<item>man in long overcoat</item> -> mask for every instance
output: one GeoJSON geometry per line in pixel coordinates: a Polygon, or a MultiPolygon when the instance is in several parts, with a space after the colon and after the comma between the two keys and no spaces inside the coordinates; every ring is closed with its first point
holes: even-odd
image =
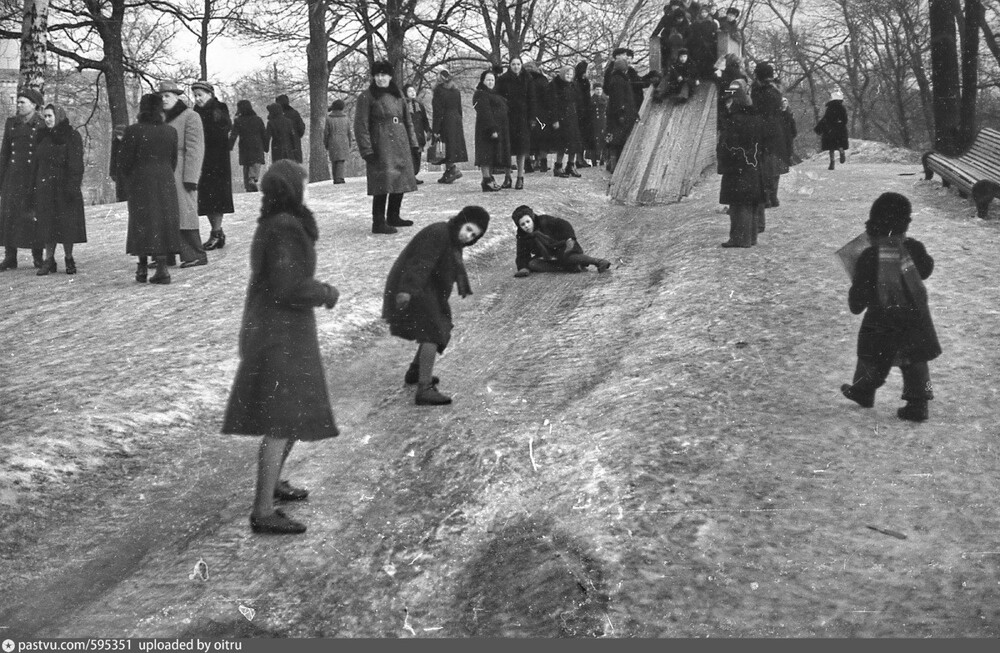
{"type": "Polygon", "coordinates": [[[176,129],[178,141],[178,160],[174,171],[178,195],[180,218],[182,268],[208,264],[208,258],[200,238],[198,214],[198,185],[201,174],[205,151],[204,131],[201,118],[182,101],[183,92],[175,81],[160,82],[159,91],[164,103],[166,123],[176,129]]]}
{"type": "Polygon", "coordinates": [[[301,140],[305,135],[306,127],[300,113],[290,105],[290,100],[286,94],[277,95],[275,102],[282,108],[283,113],[290,121],[294,130],[293,151],[293,159],[299,163],[303,163],[303,154],[301,144],[301,140]]]}
{"type": "Polygon", "coordinates": [[[33,245],[32,209],[29,205],[33,187],[35,154],[44,122],[40,115],[43,102],[42,94],[33,88],[24,88],[19,91],[16,102],[16,115],[6,120],[0,152],[0,242],[5,248],[4,258],[0,265],[0,271],[17,268],[17,248],[31,248],[36,268],[40,268],[43,261],[43,250],[33,245]]]}

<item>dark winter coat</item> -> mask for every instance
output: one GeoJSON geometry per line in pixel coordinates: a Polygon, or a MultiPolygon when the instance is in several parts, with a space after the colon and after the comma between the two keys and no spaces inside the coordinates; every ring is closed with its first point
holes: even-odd
{"type": "Polygon", "coordinates": [[[709,79],[713,78],[714,65],[716,60],[718,24],[710,17],[704,20],[698,19],[692,23],[688,42],[690,60],[694,67],[694,72],[700,79],[709,79]]]}
{"type": "Polygon", "coordinates": [[[462,225],[461,216],[455,216],[448,221],[430,224],[417,233],[401,252],[389,272],[384,290],[382,316],[389,324],[391,334],[404,339],[424,343],[435,343],[439,353],[443,352],[450,341],[453,324],[449,300],[453,287],[464,272],[462,257],[463,249],[458,239],[458,232],[462,225]],[[396,304],[396,295],[401,292],[409,293],[411,300],[405,310],[399,310],[396,304]]]}
{"type": "Polygon", "coordinates": [[[547,152],[552,150],[553,130],[549,119],[550,111],[548,87],[550,82],[545,75],[537,71],[530,72],[535,101],[534,116],[530,123],[531,150],[547,152]]]}
{"type": "Polygon", "coordinates": [[[454,83],[450,81],[437,84],[433,90],[432,107],[433,133],[440,136],[441,141],[445,143],[446,156],[443,163],[450,164],[469,161],[463,126],[461,98],[461,93],[454,83]]]}
{"type": "Polygon", "coordinates": [[[202,106],[195,105],[194,109],[202,121],[205,144],[205,150],[198,190],[198,215],[234,213],[232,193],[232,177],[229,140],[232,123],[227,105],[213,96],[202,106]]]}
{"type": "Polygon", "coordinates": [[[251,245],[250,260],[251,271],[239,340],[240,363],[231,391],[222,427],[222,433],[270,436],[283,439],[310,441],[334,437],[339,434],[331,407],[319,348],[314,308],[328,303],[334,291],[331,286],[314,279],[316,263],[315,241],[317,232],[314,218],[305,207],[261,216],[251,245]]]}
{"type": "Polygon", "coordinates": [[[794,141],[797,136],[797,128],[793,113],[790,108],[781,112],[781,117],[783,122],[786,141],[786,151],[788,155],[787,164],[789,167],[802,160],[795,156],[794,141]]]}
{"type": "MultiPolygon", "coordinates": [[[[880,239],[874,239],[876,244],[865,249],[861,254],[856,265],[854,278],[849,293],[849,308],[856,315],[866,310],[859,332],[857,354],[859,358],[878,359],[888,356],[893,359],[895,365],[905,365],[913,362],[928,361],[940,356],[941,350],[925,297],[916,297],[904,286],[906,295],[911,302],[911,306],[884,307],[879,304],[877,289],[879,265],[878,243],[880,239]]],[[[934,262],[921,242],[909,237],[902,239],[902,245],[909,254],[921,279],[929,278],[933,270],[934,262]]]]}
{"type": "Polygon", "coordinates": [[[815,128],[815,132],[821,136],[821,150],[845,150],[849,148],[848,133],[848,115],[842,100],[831,100],[826,104],[825,113],[815,128]]]}
{"type": "Polygon", "coordinates": [[[179,206],[174,170],[178,163],[178,137],[174,128],[159,121],[159,116],[151,117],[140,115],[140,122],[126,127],[120,148],[118,176],[125,181],[128,200],[128,225],[126,241],[126,253],[133,255],[162,255],[179,253],[181,248],[179,206]]]}
{"type": "Polygon", "coordinates": [[[476,112],[475,133],[475,165],[489,167],[509,166],[511,153],[507,102],[496,92],[480,83],[473,95],[473,107],[476,112]]]}
{"type": "Polygon", "coordinates": [[[390,81],[390,87],[386,89],[377,88],[374,83],[365,91],[359,95],[356,104],[354,130],[359,152],[366,162],[367,184],[367,195],[376,195],[412,192],[417,188],[411,149],[417,147],[417,142],[408,108],[396,85],[390,81]]]}
{"type": "Polygon", "coordinates": [[[529,153],[531,148],[531,126],[537,113],[537,102],[535,94],[535,87],[531,75],[523,68],[517,76],[509,69],[497,78],[496,91],[506,100],[508,111],[508,119],[510,134],[510,145],[511,153],[515,155],[524,155],[529,153]]]}
{"type": "Polygon", "coordinates": [[[553,129],[553,151],[560,152],[581,153],[583,148],[580,129],[579,112],[580,101],[578,88],[575,83],[566,81],[560,76],[553,78],[548,87],[549,121],[553,129]],[[558,128],[554,127],[556,122],[560,123],[558,128]]]}
{"type": "MultiPolygon", "coordinates": [[[[630,89],[633,94],[633,101],[637,112],[640,110],[644,100],[644,89],[650,85],[655,76],[652,72],[641,78],[633,66],[629,66],[624,73],[628,81],[630,89]]],[[[605,69],[604,76],[604,83],[603,87],[606,93],[610,82],[613,71],[614,61],[610,61],[605,69]]]]}
{"type": "Polygon", "coordinates": [[[238,153],[238,163],[242,166],[247,166],[255,164],[265,164],[265,143],[267,139],[267,131],[263,120],[251,108],[247,107],[240,110],[234,120],[229,139],[229,149],[232,150],[238,139],[239,142],[238,153]]]}
{"type": "Polygon", "coordinates": [[[295,160],[296,134],[292,123],[283,112],[280,105],[276,104],[268,105],[268,117],[264,147],[265,152],[270,151],[272,163],[284,159],[295,160]]]}
{"type": "Polygon", "coordinates": [[[595,144],[595,149],[601,150],[606,144],[608,104],[609,102],[607,95],[603,93],[591,97],[591,123],[593,127],[595,144]]]}
{"type": "Polygon", "coordinates": [[[59,124],[42,130],[37,149],[34,194],[37,243],[87,243],[85,224],[84,203],[81,187],[84,172],[83,143],[80,134],[70,126],[68,120],[64,120],[59,124]]]}
{"type": "Polygon", "coordinates": [[[282,108],[284,116],[288,118],[293,130],[292,157],[296,162],[303,163],[303,154],[301,145],[301,141],[304,136],[306,129],[305,123],[298,111],[289,105],[284,105],[282,108]]]}
{"type": "Polygon", "coordinates": [[[205,152],[205,137],[203,123],[199,115],[185,105],[182,101],[178,100],[174,107],[166,111],[166,124],[174,128],[177,138],[177,161],[174,172],[180,215],[180,229],[189,230],[199,229],[198,197],[201,190],[187,190],[183,183],[196,184],[200,181],[205,152]]]}
{"type": "Polygon", "coordinates": [[[590,80],[582,77],[580,71],[586,67],[578,65],[576,69],[577,73],[573,83],[576,87],[578,100],[577,111],[579,118],[580,132],[580,136],[583,149],[589,150],[593,148],[595,142],[594,129],[591,118],[591,84],[590,80]]]}
{"type": "Polygon", "coordinates": [[[350,154],[353,140],[351,132],[350,121],[343,110],[333,110],[328,115],[325,121],[324,134],[324,146],[331,161],[346,161],[350,154]]]}
{"type": "Polygon", "coordinates": [[[607,118],[607,130],[611,137],[609,145],[614,148],[619,149],[623,148],[638,118],[638,108],[635,103],[635,98],[625,71],[614,71],[610,77],[604,92],[608,95],[607,118]]]}
{"type": "Polygon", "coordinates": [[[418,147],[422,150],[426,145],[429,135],[432,131],[431,125],[427,113],[426,108],[420,100],[407,98],[407,102],[413,124],[415,134],[417,139],[418,147]]]}
{"type": "Polygon", "coordinates": [[[789,153],[787,149],[788,138],[785,132],[785,124],[782,114],[782,96],[779,90],[770,82],[754,84],[751,89],[751,95],[754,111],[760,118],[761,130],[761,144],[764,155],[764,168],[763,173],[766,178],[774,177],[788,172],[788,163],[789,153]]]}
{"type": "Polygon", "coordinates": [[[517,270],[527,269],[529,262],[533,259],[539,259],[547,261],[555,261],[569,268],[577,268],[578,264],[564,260],[569,254],[584,254],[583,249],[577,240],[575,232],[570,222],[562,218],[544,214],[536,214],[533,219],[535,232],[542,234],[541,238],[523,231],[515,220],[516,230],[516,249],[515,264],[517,270]],[[573,238],[573,245],[570,249],[565,247],[565,240],[573,238]]]}
{"type": "Polygon", "coordinates": [[[45,125],[40,115],[36,112],[26,119],[19,116],[10,117],[5,122],[3,138],[0,148],[0,245],[25,248],[38,247],[34,243],[33,210],[30,206],[34,181],[34,166],[39,138],[45,125]]]}
{"type": "Polygon", "coordinates": [[[763,157],[761,149],[761,133],[760,118],[748,109],[739,109],[730,114],[725,121],[717,146],[717,172],[722,175],[720,188],[719,203],[729,205],[754,205],[764,201],[763,178],[763,157]]]}

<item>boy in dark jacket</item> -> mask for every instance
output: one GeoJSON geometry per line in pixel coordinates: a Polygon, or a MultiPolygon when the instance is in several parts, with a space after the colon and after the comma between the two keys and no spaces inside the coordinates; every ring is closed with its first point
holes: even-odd
{"type": "Polygon", "coordinates": [[[694,93],[699,83],[693,67],[689,61],[689,51],[685,48],[680,48],[675,59],[668,65],[666,74],[654,91],[654,100],[660,101],[668,97],[675,103],[680,104],[686,102],[694,93]]]}
{"type": "Polygon", "coordinates": [[[857,349],[858,361],[853,383],[840,386],[843,394],[863,407],[873,407],[875,391],[884,384],[892,366],[899,366],[903,377],[903,398],[908,403],[896,412],[900,419],[919,422],[928,419],[928,401],[933,397],[927,362],[937,357],[941,352],[928,307],[926,291],[922,281],[932,274],[933,260],[919,241],[906,236],[912,207],[906,197],[897,193],[887,192],[876,198],[865,227],[872,244],[858,257],[849,294],[849,307],[854,315],[866,311],[859,333],[857,349]]]}
{"type": "Polygon", "coordinates": [[[543,214],[536,214],[529,206],[521,205],[514,210],[512,217],[517,229],[516,236],[516,277],[527,277],[532,272],[579,272],[588,265],[594,265],[598,272],[606,272],[610,267],[609,261],[592,257],[585,254],[577,239],[572,225],[565,219],[543,214]]]}

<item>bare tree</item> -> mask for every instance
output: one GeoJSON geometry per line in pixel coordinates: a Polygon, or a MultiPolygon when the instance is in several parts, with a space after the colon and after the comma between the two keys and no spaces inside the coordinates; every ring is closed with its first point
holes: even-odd
{"type": "Polygon", "coordinates": [[[22,29],[21,34],[20,78],[22,87],[32,88],[40,92],[44,91],[46,67],[48,0],[24,0],[22,29]]]}

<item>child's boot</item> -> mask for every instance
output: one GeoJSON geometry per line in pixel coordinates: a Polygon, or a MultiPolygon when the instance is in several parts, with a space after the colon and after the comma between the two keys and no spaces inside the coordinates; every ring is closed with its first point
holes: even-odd
{"type": "Polygon", "coordinates": [[[874,404],[874,392],[865,392],[855,389],[855,387],[849,384],[843,384],[841,387],[841,391],[844,396],[865,408],[871,408],[874,404]]]}
{"type": "Polygon", "coordinates": [[[452,403],[452,398],[438,391],[436,384],[432,383],[426,385],[420,384],[416,393],[415,400],[416,405],[446,405],[452,403]]]}
{"type": "Polygon", "coordinates": [[[929,415],[928,410],[928,404],[926,399],[920,400],[908,400],[906,405],[897,411],[897,416],[901,419],[909,421],[920,422],[926,421],[929,415]]]}

